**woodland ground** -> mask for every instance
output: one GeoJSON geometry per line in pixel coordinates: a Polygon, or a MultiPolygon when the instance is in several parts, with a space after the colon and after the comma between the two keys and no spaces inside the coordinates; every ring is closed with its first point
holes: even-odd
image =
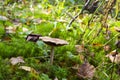
{"type": "MultiPolygon", "coordinates": [[[[84,13],[79,15],[69,28],[68,25],[72,18],[73,19],[75,15],[79,13],[84,5],[85,2],[82,0],[20,0],[16,1],[8,0],[0,0],[0,80],[120,80],[120,49],[119,51],[120,45],[120,26],[119,5],[120,1],[117,0],[116,4],[112,7],[112,12],[106,15],[110,5],[107,10],[106,8],[101,8],[101,6],[98,6],[97,10],[93,13],[89,13],[89,11],[85,11],[84,13]],[[53,65],[50,64],[50,53],[51,47],[40,40],[36,42],[31,42],[26,40],[27,34],[39,34],[39,35],[62,39],[67,41],[70,44],[63,46],[57,47],[55,48],[54,61],[53,65]],[[100,13],[100,11],[104,11],[106,10],[105,14],[100,13]],[[107,16],[107,19],[104,17],[107,16]]],[[[108,4],[103,0],[99,0],[100,4],[98,5],[106,6],[102,4],[108,4]]]]}

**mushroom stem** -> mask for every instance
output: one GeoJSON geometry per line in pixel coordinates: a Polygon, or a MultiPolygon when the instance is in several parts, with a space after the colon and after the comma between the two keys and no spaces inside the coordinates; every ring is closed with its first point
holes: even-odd
{"type": "Polygon", "coordinates": [[[50,64],[53,65],[54,55],[54,46],[51,47],[50,59],[50,64]]]}

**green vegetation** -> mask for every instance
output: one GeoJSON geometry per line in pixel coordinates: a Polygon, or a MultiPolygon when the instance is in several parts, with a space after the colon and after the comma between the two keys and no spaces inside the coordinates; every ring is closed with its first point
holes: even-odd
{"type": "MultiPolygon", "coordinates": [[[[117,57],[120,53],[120,47],[116,46],[116,41],[119,41],[118,39],[120,35],[120,23],[119,19],[120,15],[119,6],[120,0],[116,0],[116,4],[112,8],[108,15],[107,20],[104,19],[104,15],[99,11],[103,10],[100,5],[94,13],[90,13],[87,11],[77,17],[70,27],[67,27],[71,19],[73,19],[75,15],[81,11],[83,6],[84,6],[85,0],[4,0],[0,0],[0,80],[116,80],[120,80],[120,58],[118,58],[118,62],[116,61],[117,57]],[[55,38],[59,38],[65,40],[70,43],[68,45],[62,46],[55,48],[54,62],[52,66],[50,63],[50,47],[40,40],[36,42],[31,42],[26,40],[27,35],[32,33],[33,34],[39,34],[43,36],[47,36],[55,38]],[[80,69],[82,64],[87,62],[95,68],[94,76],[90,76],[90,79],[86,73],[82,77],[77,74],[80,69]],[[18,57],[19,56],[23,57],[24,63],[20,63],[13,65],[10,59],[14,57],[18,57]],[[113,61],[105,56],[111,53],[113,61]],[[117,50],[118,54],[112,55],[113,50],[117,50]],[[29,66],[25,67],[21,69],[21,66],[29,66]]],[[[103,0],[99,0],[101,5],[106,4],[103,0]]],[[[90,69],[89,73],[93,71],[89,66],[90,69]]],[[[85,72],[81,73],[81,75],[85,72]]],[[[120,41],[119,43],[120,46],[120,41]]]]}

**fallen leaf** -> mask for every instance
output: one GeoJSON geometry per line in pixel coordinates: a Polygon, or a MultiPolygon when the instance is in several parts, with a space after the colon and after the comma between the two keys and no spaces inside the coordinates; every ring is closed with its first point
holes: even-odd
{"type": "Polygon", "coordinates": [[[118,32],[120,32],[120,28],[116,27],[115,26],[115,30],[118,32]]]}
{"type": "Polygon", "coordinates": [[[24,27],[23,26],[22,31],[25,32],[30,31],[26,28],[24,27]]]}
{"type": "Polygon", "coordinates": [[[93,43],[92,45],[95,47],[100,47],[104,45],[100,43],[99,43],[93,43]]]}
{"type": "Polygon", "coordinates": [[[18,68],[32,73],[37,75],[38,73],[35,69],[28,66],[21,66],[18,68]]]}
{"type": "Polygon", "coordinates": [[[39,24],[43,22],[44,22],[46,21],[39,18],[37,19],[33,19],[33,23],[35,24],[39,24]]]}
{"type": "Polygon", "coordinates": [[[91,78],[89,79],[93,78],[95,71],[95,67],[87,62],[86,62],[80,66],[78,70],[77,75],[79,78],[91,78]]]}
{"type": "Polygon", "coordinates": [[[84,61],[85,57],[81,54],[77,55],[79,56],[81,61],[84,61]]]}
{"type": "Polygon", "coordinates": [[[108,57],[111,61],[112,62],[116,63],[120,63],[120,53],[116,53],[118,52],[115,50],[106,55],[106,57],[108,57]]]}
{"type": "Polygon", "coordinates": [[[33,69],[32,68],[27,66],[20,66],[19,69],[22,69],[29,72],[33,69]]]}
{"type": "Polygon", "coordinates": [[[117,50],[115,50],[111,51],[108,55],[107,53],[106,57],[111,56],[109,55],[116,56],[118,54],[117,50]]]}
{"type": "Polygon", "coordinates": [[[85,51],[85,49],[83,45],[75,45],[76,51],[76,52],[81,53],[85,51]]]}
{"type": "Polygon", "coordinates": [[[7,21],[9,19],[7,17],[3,16],[0,15],[0,21],[7,21]]]}
{"type": "Polygon", "coordinates": [[[7,34],[15,33],[16,31],[16,27],[8,26],[10,27],[6,27],[5,30],[7,34]]]}
{"type": "Polygon", "coordinates": [[[110,50],[110,46],[109,45],[105,45],[104,47],[104,51],[109,51],[110,50]]]}
{"type": "Polygon", "coordinates": [[[13,57],[11,58],[10,61],[12,65],[15,65],[19,63],[25,63],[25,60],[24,62],[23,57],[19,57],[21,56],[14,58],[16,57],[13,57]]]}
{"type": "Polygon", "coordinates": [[[72,68],[73,69],[78,70],[80,66],[79,64],[75,64],[72,68]]]}
{"type": "Polygon", "coordinates": [[[20,24],[20,20],[18,19],[13,19],[12,22],[15,26],[16,25],[20,24]]]}
{"type": "Polygon", "coordinates": [[[120,54],[119,54],[115,56],[109,55],[108,57],[110,58],[111,62],[120,63],[120,54]]]}

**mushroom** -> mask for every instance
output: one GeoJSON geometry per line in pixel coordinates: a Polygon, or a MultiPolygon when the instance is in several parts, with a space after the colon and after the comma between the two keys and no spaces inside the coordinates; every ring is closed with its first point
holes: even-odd
{"type": "Polygon", "coordinates": [[[54,56],[54,49],[56,46],[60,46],[67,45],[69,43],[67,41],[56,38],[53,38],[45,36],[46,37],[39,37],[40,41],[41,40],[48,45],[51,46],[50,59],[50,64],[52,65],[53,64],[54,56]]]}
{"type": "Polygon", "coordinates": [[[26,38],[27,41],[37,42],[38,41],[40,36],[41,36],[43,35],[35,34],[28,34],[26,38]]]}

